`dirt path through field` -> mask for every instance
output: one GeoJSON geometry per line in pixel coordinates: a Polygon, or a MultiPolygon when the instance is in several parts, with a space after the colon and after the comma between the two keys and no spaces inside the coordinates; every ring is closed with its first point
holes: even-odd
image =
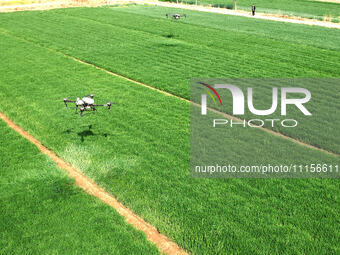
{"type": "Polygon", "coordinates": [[[58,166],[66,172],[70,177],[75,179],[76,185],[80,187],[88,193],[100,199],[100,200],[114,208],[118,213],[124,217],[127,222],[137,229],[144,232],[148,240],[156,245],[162,253],[172,255],[183,255],[188,254],[175,243],[165,236],[159,233],[156,228],[150,225],[137,215],[135,214],[121,203],[113,196],[108,193],[85,175],[79,170],[75,168],[56,155],[55,153],[44,146],[36,139],[17,125],[2,113],[0,111],[0,119],[7,123],[11,128],[38,147],[41,152],[45,154],[58,164],[58,166]]]}
{"type": "Polygon", "coordinates": [[[340,4],[340,0],[314,0],[317,2],[325,2],[336,3],[340,4]]]}
{"type": "Polygon", "coordinates": [[[43,3],[24,4],[14,5],[0,6],[0,13],[3,12],[26,11],[24,10],[46,10],[60,8],[81,7],[96,7],[105,5],[122,4],[126,4],[130,2],[129,0],[97,0],[99,1],[93,0],[83,0],[55,1],[51,0],[53,1],[47,1],[43,3]]]}
{"type": "Polygon", "coordinates": [[[33,4],[10,5],[6,6],[1,6],[0,8],[0,12],[12,12],[16,11],[33,10],[46,10],[50,9],[59,8],[73,7],[80,6],[79,4],[74,4],[70,2],[63,1],[61,2],[49,2],[33,4]]]}

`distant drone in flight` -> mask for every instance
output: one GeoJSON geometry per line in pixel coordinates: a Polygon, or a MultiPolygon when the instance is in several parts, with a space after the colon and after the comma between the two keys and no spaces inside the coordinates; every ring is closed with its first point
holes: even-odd
{"type": "Polygon", "coordinates": [[[174,20],[178,20],[182,17],[186,18],[186,14],[181,14],[183,15],[179,14],[175,13],[176,14],[166,14],[166,17],[169,18],[169,16],[173,18],[174,20]]]}
{"type": "Polygon", "coordinates": [[[68,103],[75,103],[76,114],[77,113],[79,108],[80,115],[83,116],[83,113],[86,111],[91,111],[93,112],[97,110],[96,107],[102,106],[103,107],[107,107],[109,111],[110,110],[111,110],[112,102],[109,102],[105,104],[95,104],[94,99],[93,100],[94,96],[95,95],[91,94],[90,95],[82,97],[83,98],[77,97],[70,97],[64,98],[64,102],[66,107],[68,107],[68,103]]]}

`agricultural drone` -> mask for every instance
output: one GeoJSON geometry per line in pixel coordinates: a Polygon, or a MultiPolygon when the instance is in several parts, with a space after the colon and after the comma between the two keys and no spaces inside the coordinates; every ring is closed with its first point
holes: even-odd
{"type": "Polygon", "coordinates": [[[83,113],[86,111],[91,111],[93,112],[97,110],[96,107],[102,106],[103,107],[107,107],[109,111],[110,110],[111,110],[112,102],[109,102],[105,104],[95,104],[94,99],[93,100],[94,96],[95,95],[91,94],[90,95],[82,97],[83,98],[77,97],[70,97],[64,98],[64,102],[66,107],[70,108],[74,108],[76,109],[76,113],[78,113],[78,107],[79,109],[80,115],[83,116],[83,113]],[[68,103],[75,103],[75,107],[68,107],[68,103]]]}
{"type": "Polygon", "coordinates": [[[186,14],[181,14],[183,15],[179,14],[175,13],[176,14],[166,14],[166,17],[169,18],[169,16],[173,18],[174,20],[178,20],[182,17],[186,18],[186,14]]]}

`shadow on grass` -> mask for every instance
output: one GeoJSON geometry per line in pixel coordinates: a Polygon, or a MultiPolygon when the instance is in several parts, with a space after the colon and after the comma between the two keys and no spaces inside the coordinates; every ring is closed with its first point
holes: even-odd
{"type": "MultiPolygon", "coordinates": [[[[86,137],[93,136],[100,136],[107,137],[110,135],[107,133],[97,133],[99,134],[94,133],[91,129],[92,129],[92,125],[88,125],[87,128],[82,131],[75,133],[79,136],[82,143],[84,142],[86,137]]],[[[70,129],[69,129],[65,131],[65,133],[70,134],[75,132],[70,129]]]]}

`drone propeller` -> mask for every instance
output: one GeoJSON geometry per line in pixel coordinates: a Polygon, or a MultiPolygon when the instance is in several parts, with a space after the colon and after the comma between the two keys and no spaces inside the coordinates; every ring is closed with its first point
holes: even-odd
{"type": "Polygon", "coordinates": [[[112,104],[117,104],[114,102],[108,102],[106,105],[108,106],[108,110],[112,110],[111,109],[112,104]]]}

